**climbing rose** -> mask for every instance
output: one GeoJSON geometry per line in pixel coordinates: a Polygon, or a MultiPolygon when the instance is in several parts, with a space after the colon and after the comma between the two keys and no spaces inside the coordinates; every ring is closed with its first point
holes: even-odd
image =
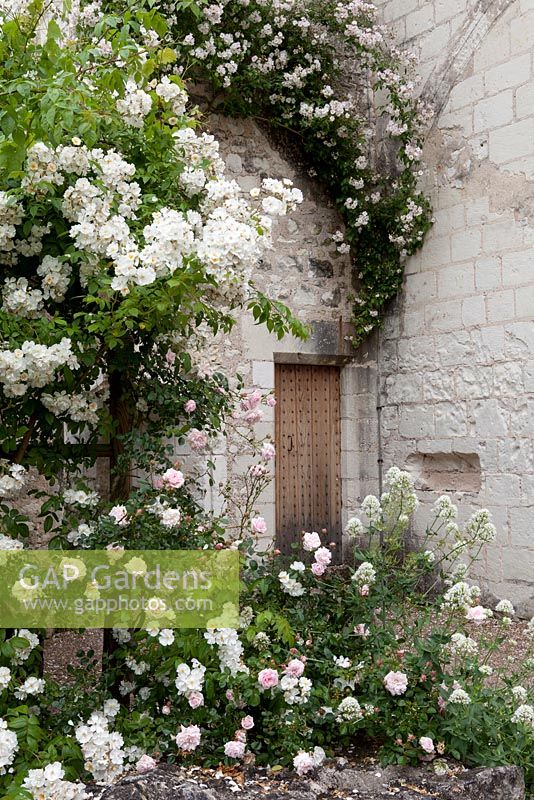
{"type": "Polygon", "coordinates": [[[293,758],[293,765],[298,775],[303,775],[311,770],[315,768],[315,763],[313,757],[308,753],[304,752],[300,752],[293,758]]]}
{"type": "Polygon", "coordinates": [[[188,751],[193,751],[199,746],[201,737],[200,729],[197,725],[181,726],[181,730],[176,737],[176,743],[181,750],[188,751]]]}
{"type": "Polygon", "coordinates": [[[122,526],[127,524],[128,521],[127,516],[127,510],[125,506],[121,505],[116,505],[109,511],[109,516],[112,517],[117,524],[122,526]]]}
{"type": "Polygon", "coordinates": [[[245,730],[251,730],[254,726],[254,721],[252,716],[248,715],[241,720],[241,727],[245,730]]]}
{"type": "Polygon", "coordinates": [[[136,769],[138,773],[145,773],[153,769],[157,766],[157,762],[152,758],[144,753],[136,763],[136,769]]]}
{"type": "Polygon", "coordinates": [[[316,562],[322,566],[326,567],[330,564],[332,557],[331,551],[324,547],[319,547],[315,552],[314,556],[316,562]]]}
{"type": "Polygon", "coordinates": [[[194,428],[187,434],[187,441],[192,450],[197,451],[203,450],[207,446],[208,438],[206,433],[195,428],[194,428]]]}
{"type": "Polygon", "coordinates": [[[273,669],[268,668],[261,671],[258,675],[258,681],[260,685],[263,689],[269,689],[274,687],[278,685],[279,677],[277,671],[273,669]]]}
{"type": "Polygon", "coordinates": [[[264,442],[261,448],[260,455],[262,460],[266,462],[270,461],[274,459],[276,453],[274,445],[270,442],[264,442]]]}
{"type": "Polygon", "coordinates": [[[423,736],[419,740],[419,744],[424,751],[429,754],[433,754],[435,751],[434,743],[431,737],[423,736]]]}
{"type": "Polygon", "coordinates": [[[311,569],[313,574],[318,577],[323,575],[326,569],[324,565],[316,563],[315,563],[311,565],[311,569]]]}
{"type": "Polygon", "coordinates": [[[299,678],[303,673],[305,668],[303,662],[298,659],[293,659],[289,661],[284,670],[285,674],[293,678],[299,678]]]}
{"type": "Polygon", "coordinates": [[[243,757],[245,750],[245,743],[238,741],[234,740],[226,743],[224,749],[225,755],[229,757],[238,759],[243,757]]]}
{"type": "Polygon", "coordinates": [[[391,671],[384,677],[384,684],[386,689],[391,695],[396,696],[404,694],[406,692],[408,684],[408,680],[405,673],[398,671],[391,671]]]}
{"type": "Polygon", "coordinates": [[[154,481],[155,488],[159,489],[164,487],[171,488],[179,488],[184,485],[185,479],[182,472],[173,468],[169,468],[162,476],[157,476],[154,481]]]}
{"type": "Polygon", "coordinates": [[[195,411],[197,406],[195,401],[192,399],[190,399],[185,402],[184,408],[185,412],[189,414],[194,412],[195,411]]]}
{"type": "Polygon", "coordinates": [[[486,609],[482,606],[479,605],[468,609],[466,617],[469,621],[473,622],[478,625],[483,623],[487,618],[487,614],[486,609]]]}
{"type": "Polygon", "coordinates": [[[264,518],[260,516],[255,517],[251,518],[251,525],[253,533],[263,534],[267,532],[267,526],[266,522],[264,518]]]}
{"type": "Polygon", "coordinates": [[[321,541],[319,536],[317,532],[305,532],[303,535],[303,549],[309,552],[312,552],[321,546],[321,541]]]}

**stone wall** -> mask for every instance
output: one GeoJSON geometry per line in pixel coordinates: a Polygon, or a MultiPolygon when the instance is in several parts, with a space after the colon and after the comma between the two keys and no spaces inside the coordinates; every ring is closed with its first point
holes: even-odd
{"type": "MultiPolygon", "coordinates": [[[[382,396],[382,432],[385,466],[407,464],[417,477],[423,503],[417,527],[422,528],[430,504],[440,492],[455,487],[450,474],[463,474],[463,490],[453,495],[465,510],[479,506],[491,508],[498,530],[498,540],[488,549],[481,573],[485,587],[498,596],[510,596],[526,614],[534,611],[534,236],[534,0],[386,0],[380,5],[384,17],[404,42],[421,53],[421,72],[427,80],[422,92],[435,102],[439,113],[428,135],[425,156],[428,172],[425,182],[435,208],[435,224],[422,251],[408,262],[404,294],[393,309],[366,370],[372,375],[379,373],[382,396]]],[[[361,490],[374,489],[376,473],[372,459],[361,490]]]]}
{"type": "MultiPolygon", "coordinates": [[[[351,310],[349,295],[354,293],[348,256],[339,254],[331,237],[342,226],[342,222],[330,199],[293,159],[282,154],[283,147],[273,145],[266,133],[250,120],[236,120],[212,114],[206,127],[219,139],[229,178],[235,179],[246,191],[258,185],[262,177],[289,178],[303,191],[304,201],[293,214],[280,220],[273,230],[273,249],[259,266],[254,278],[257,287],[267,295],[283,301],[310,327],[311,337],[305,342],[288,337],[280,341],[263,326],[255,326],[252,315],[243,313],[232,333],[216,342],[216,357],[229,374],[236,372],[243,376],[246,388],[258,387],[266,391],[274,388],[275,361],[296,362],[304,358],[308,363],[341,365],[342,385],[342,488],[345,517],[356,504],[359,490],[354,475],[357,468],[355,409],[352,401],[353,365],[347,362],[355,356],[347,340],[351,310]]],[[[215,488],[206,487],[208,505],[218,511],[217,484],[245,471],[249,460],[240,454],[240,443],[222,438],[215,452],[215,488]]],[[[270,542],[275,532],[275,483],[263,495],[258,509],[268,523],[270,542]]],[[[254,427],[258,436],[275,438],[274,409],[268,409],[263,422],[254,427]]]]}

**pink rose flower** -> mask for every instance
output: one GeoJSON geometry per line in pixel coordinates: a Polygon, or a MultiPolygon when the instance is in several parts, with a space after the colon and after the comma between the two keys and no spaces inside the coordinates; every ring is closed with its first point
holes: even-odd
{"type": "Polygon", "coordinates": [[[323,564],[313,563],[311,566],[312,573],[317,577],[319,577],[323,575],[326,570],[326,568],[323,564]]]}
{"type": "Polygon", "coordinates": [[[169,468],[162,476],[162,481],[164,485],[173,488],[179,488],[183,486],[185,482],[184,476],[182,472],[173,468],[169,468]]]}
{"type": "Polygon", "coordinates": [[[241,407],[243,411],[250,411],[256,409],[261,401],[262,397],[261,392],[257,389],[241,399],[241,407]]]}
{"type": "Polygon", "coordinates": [[[255,409],[247,412],[244,417],[244,421],[251,426],[256,424],[262,421],[263,417],[263,411],[260,409],[255,409]]]}
{"type": "Polygon", "coordinates": [[[309,753],[304,752],[300,752],[293,758],[293,764],[295,771],[296,769],[297,774],[301,776],[314,769],[316,765],[313,758],[309,753]]]}
{"type": "Polygon", "coordinates": [[[208,437],[206,433],[195,428],[194,428],[187,434],[187,441],[189,445],[193,451],[201,451],[207,446],[208,442],[208,437]]]}
{"type": "Polygon", "coordinates": [[[226,694],[226,699],[230,701],[232,701],[234,698],[234,694],[232,690],[227,690],[225,694],[226,694]]]}
{"type": "Polygon", "coordinates": [[[482,624],[486,620],[487,616],[486,609],[482,606],[478,605],[469,609],[466,616],[467,620],[471,621],[478,625],[482,624]]]}
{"type": "Polygon", "coordinates": [[[408,680],[405,673],[398,671],[390,671],[384,678],[384,685],[387,691],[393,696],[400,696],[406,692],[408,685],[408,680]]]}
{"type": "Polygon", "coordinates": [[[161,713],[164,715],[170,715],[171,713],[171,704],[168,702],[162,706],[161,713]]]}
{"type": "Polygon", "coordinates": [[[202,693],[197,691],[192,691],[188,696],[188,701],[191,708],[195,709],[204,705],[204,698],[202,693]]]}
{"type": "Polygon", "coordinates": [[[424,752],[428,754],[433,754],[435,751],[434,743],[431,737],[423,736],[419,738],[419,743],[424,752]]]}
{"type": "Polygon", "coordinates": [[[196,402],[192,399],[188,399],[184,405],[184,409],[186,413],[190,414],[194,412],[196,410],[197,406],[196,402]]]}
{"type": "Polygon", "coordinates": [[[113,518],[116,524],[123,526],[128,524],[128,513],[126,507],[123,505],[115,505],[109,512],[109,516],[113,518]]]}
{"type": "Polygon", "coordinates": [[[176,738],[176,743],[181,750],[186,751],[193,751],[199,746],[201,738],[200,728],[196,725],[185,726],[181,725],[181,729],[176,738]]]}
{"type": "Polygon", "coordinates": [[[329,565],[332,559],[332,553],[328,548],[324,547],[319,547],[315,552],[314,556],[316,563],[317,563],[325,567],[329,565]]]}
{"type": "Polygon", "coordinates": [[[234,739],[239,742],[244,743],[246,743],[247,737],[246,731],[242,729],[240,729],[235,732],[234,739]]]}
{"type": "Polygon", "coordinates": [[[174,365],[176,358],[176,353],[169,349],[166,354],[166,360],[169,365],[174,365]]]}
{"type": "Polygon", "coordinates": [[[321,547],[321,541],[318,532],[304,532],[303,537],[303,547],[305,551],[312,552],[316,550],[321,547]]]}
{"type": "Polygon", "coordinates": [[[251,476],[256,477],[261,477],[267,474],[267,470],[265,466],[261,464],[257,464],[251,466],[249,471],[251,476]]]}
{"type": "Polygon", "coordinates": [[[245,752],[245,743],[235,740],[227,742],[224,746],[224,752],[227,757],[239,759],[243,757],[245,752]]]}
{"type": "Polygon", "coordinates": [[[277,401],[276,400],[274,396],[270,395],[265,399],[266,406],[273,407],[275,406],[277,401]]]}
{"type": "Polygon", "coordinates": [[[267,526],[266,522],[264,518],[260,516],[255,517],[251,518],[251,527],[253,532],[259,534],[265,534],[267,531],[267,526]]]}
{"type": "Polygon", "coordinates": [[[264,462],[268,462],[274,459],[276,454],[276,450],[274,445],[271,442],[267,441],[262,444],[260,453],[260,457],[264,462]]]}
{"type": "Polygon", "coordinates": [[[251,730],[254,726],[254,720],[252,716],[250,715],[246,715],[241,721],[241,727],[246,731],[251,730]]]}
{"type": "Polygon", "coordinates": [[[260,685],[263,689],[269,689],[274,687],[278,685],[279,678],[277,670],[272,669],[268,668],[262,670],[258,675],[258,681],[260,685]]]}
{"type": "Polygon", "coordinates": [[[299,678],[304,672],[305,666],[303,662],[299,659],[291,659],[288,663],[284,669],[284,673],[289,676],[293,678],[299,678]]]}
{"type": "Polygon", "coordinates": [[[157,766],[157,762],[149,756],[144,753],[136,763],[136,771],[142,774],[152,770],[157,766]]]}

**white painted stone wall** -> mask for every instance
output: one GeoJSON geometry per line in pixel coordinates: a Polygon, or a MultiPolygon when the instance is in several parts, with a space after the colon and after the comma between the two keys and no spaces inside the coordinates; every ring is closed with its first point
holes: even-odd
{"type": "MultiPolygon", "coordinates": [[[[420,52],[426,85],[423,92],[443,106],[427,140],[425,157],[429,170],[426,182],[435,210],[435,224],[422,250],[407,264],[405,293],[394,308],[366,370],[371,376],[378,365],[382,395],[382,432],[385,467],[409,463],[420,476],[421,465],[445,464],[445,454],[476,455],[480,461],[480,489],[454,494],[463,509],[489,507],[498,528],[498,539],[489,549],[479,574],[486,589],[500,597],[509,596],[527,614],[534,610],[534,0],[485,0],[386,0],[380,5],[384,17],[403,41],[420,52]]],[[[422,490],[418,529],[423,527],[430,503],[439,495],[439,474],[430,481],[436,491],[422,490]]],[[[360,493],[375,489],[376,470],[372,453],[362,475],[360,493]]],[[[373,396],[368,397],[367,414],[372,419],[373,396]]],[[[362,393],[354,403],[361,408],[362,393]]]]}

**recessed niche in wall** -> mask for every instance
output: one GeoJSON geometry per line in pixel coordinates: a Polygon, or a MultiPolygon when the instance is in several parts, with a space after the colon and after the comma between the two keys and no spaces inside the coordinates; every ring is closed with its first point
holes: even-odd
{"type": "Polygon", "coordinates": [[[406,462],[407,469],[414,477],[417,489],[436,492],[464,492],[475,493],[480,491],[481,485],[481,471],[479,455],[475,453],[418,453],[410,455],[406,462]]]}

